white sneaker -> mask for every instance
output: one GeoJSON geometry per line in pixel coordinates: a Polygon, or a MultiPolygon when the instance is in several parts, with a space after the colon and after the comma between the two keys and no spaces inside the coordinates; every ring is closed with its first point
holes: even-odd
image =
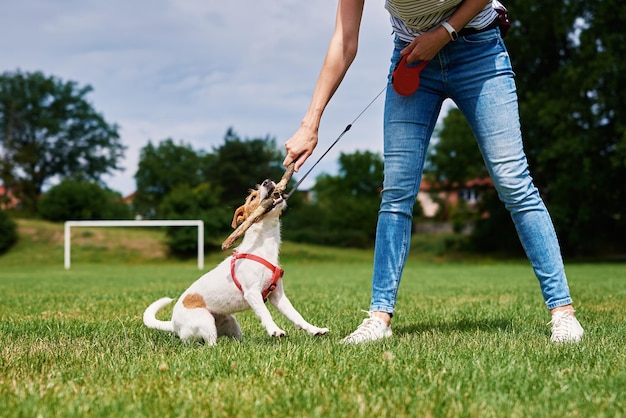
{"type": "Polygon", "coordinates": [[[372,312],[365,311],[369,317],[363,320],[363,321],[355,331],[340,341],[345,344],[357,344],[374,341],[385,338],[390,337],[392,333],[391,327],[386,325],[386,323],[381,319],[372,315],[372,312]]]}
{"type": "Polygon", "coordinates": [[[578,320],[575,318],[573,310],[566,310],[562,311],[556,311],[552,316],[552,320],[547,324],[552,326],[551,341],[556,343],[569,342],[577,342],[581,341],[584,331],[578,320]]]}

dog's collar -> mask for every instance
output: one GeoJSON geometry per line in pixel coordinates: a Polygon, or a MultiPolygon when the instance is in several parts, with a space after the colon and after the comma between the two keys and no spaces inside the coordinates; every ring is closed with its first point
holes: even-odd
{"type": "Polygon", "coordinates": [[[269,294],[276,288],[278,281],[282,278],[284,273],[283,269],[278,266],[274,265],[265,259],[256,255],[247,253],[239,253],[234,250],[231,260],[231,275],[234,283],[239,290],[243,292],[242,286],[236,277],[235,270],[237,260],[242,259],[249,259],[262,264],[273,272],[272,279],[270,285],[262,293],[263,300],[266,301],[269,294]]]}

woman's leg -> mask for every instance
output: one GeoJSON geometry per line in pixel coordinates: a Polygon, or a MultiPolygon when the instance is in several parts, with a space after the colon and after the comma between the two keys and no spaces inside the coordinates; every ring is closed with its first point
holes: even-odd
{"type": "MultiPolygon", "coordinates": [[[[389,84],[387,91],[384,114],[384,180],[376,234],[370,311],[387,313],[393,315],[397,293],[410,244],[413,208],[419,189],[428,145],[438,117],[443,99],[441,94],[439,73],[435,62],[423,69],[419,91],[411,96],[399,96],[389,84]]],[[[393,55],[391,70],[401,57],[399,51],[406,45],[398,41],[393,55]]]]}
{"type": "Polygon", "coordinates": [[[538,279],[546,305],[550,310],[572,304],[558,241],[551,219],[542,199],[532,181],[522,143],[516,86],[508,55],[497,29],[459,39],[462,43],[450,52],[451,67],[448,87],[452,97],[466,117],[475,135],[487,168],[500,198],[511,215],[521,242],[538,279]]]}
{"type": "MultiPolygon", "coordinates": [[[[369,315],[355,331],[343,340],[344,343],[355,344],[372,341],[391,336],[390,320],[394,312],[399,284],[410,246],[413,207],[419,190],[427,149],[443,100],[438,67],[436,63],[422,70],[420,87],[417,93],[407,97],[398,95],[390,84],[387,89],[384,114],[384,180],[376,234],[372,283],[372,294],[369,315]]],[[[399,51],[407,45],[398,41],[392,60],[391,70],[400,59],[399,51]]]]}

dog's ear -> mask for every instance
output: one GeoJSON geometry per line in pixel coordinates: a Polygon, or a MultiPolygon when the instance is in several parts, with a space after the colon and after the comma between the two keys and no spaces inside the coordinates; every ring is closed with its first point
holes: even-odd
{"type": "Polygon", "coordinates": [[[232,223],[231,225],[233,229],[237,228],[237,225],[245,220],[245,206],[240,206],[235,212],[232,223]]]}

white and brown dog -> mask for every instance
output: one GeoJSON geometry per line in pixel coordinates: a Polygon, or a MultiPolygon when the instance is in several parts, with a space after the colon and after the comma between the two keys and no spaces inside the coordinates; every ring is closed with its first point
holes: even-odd
{"type": "MultiPolygon", "coordinates": [[[[264,302],[266,298],[298,328],[303,329],[312,335],[321,335],[328,332],[328,328],[320,328],[308,323],[292,305],[285,294],[281,278],[284,271],[278,266],[279,247],[281,242],[280,231],[280,216],[287,203],[280,198],[271,210],[247,230],[239,247],[215,268],[202,276],[181,295],[173,309],[171,321],[163,321],[156,318],[157,312],[174,300],[170,298],[161,298],[150,305],[145,311],[143,317],[144,324],[149,328],[176,333],[184,341],[200,340],[209,345],[215,344],[218,337],[223,335],[241,339],[242,335],[240,326],[232,314],[252,308],[270,336],[279,337],[284,336],[285,332],[277,326],[264,302]]],[[[250,216],[265,198],[271,195],[276,184],[270,180],[266,180],[255,190],[251,190],[244,205],[236,210],[233,220],[233,228],[250,216]]]]}

